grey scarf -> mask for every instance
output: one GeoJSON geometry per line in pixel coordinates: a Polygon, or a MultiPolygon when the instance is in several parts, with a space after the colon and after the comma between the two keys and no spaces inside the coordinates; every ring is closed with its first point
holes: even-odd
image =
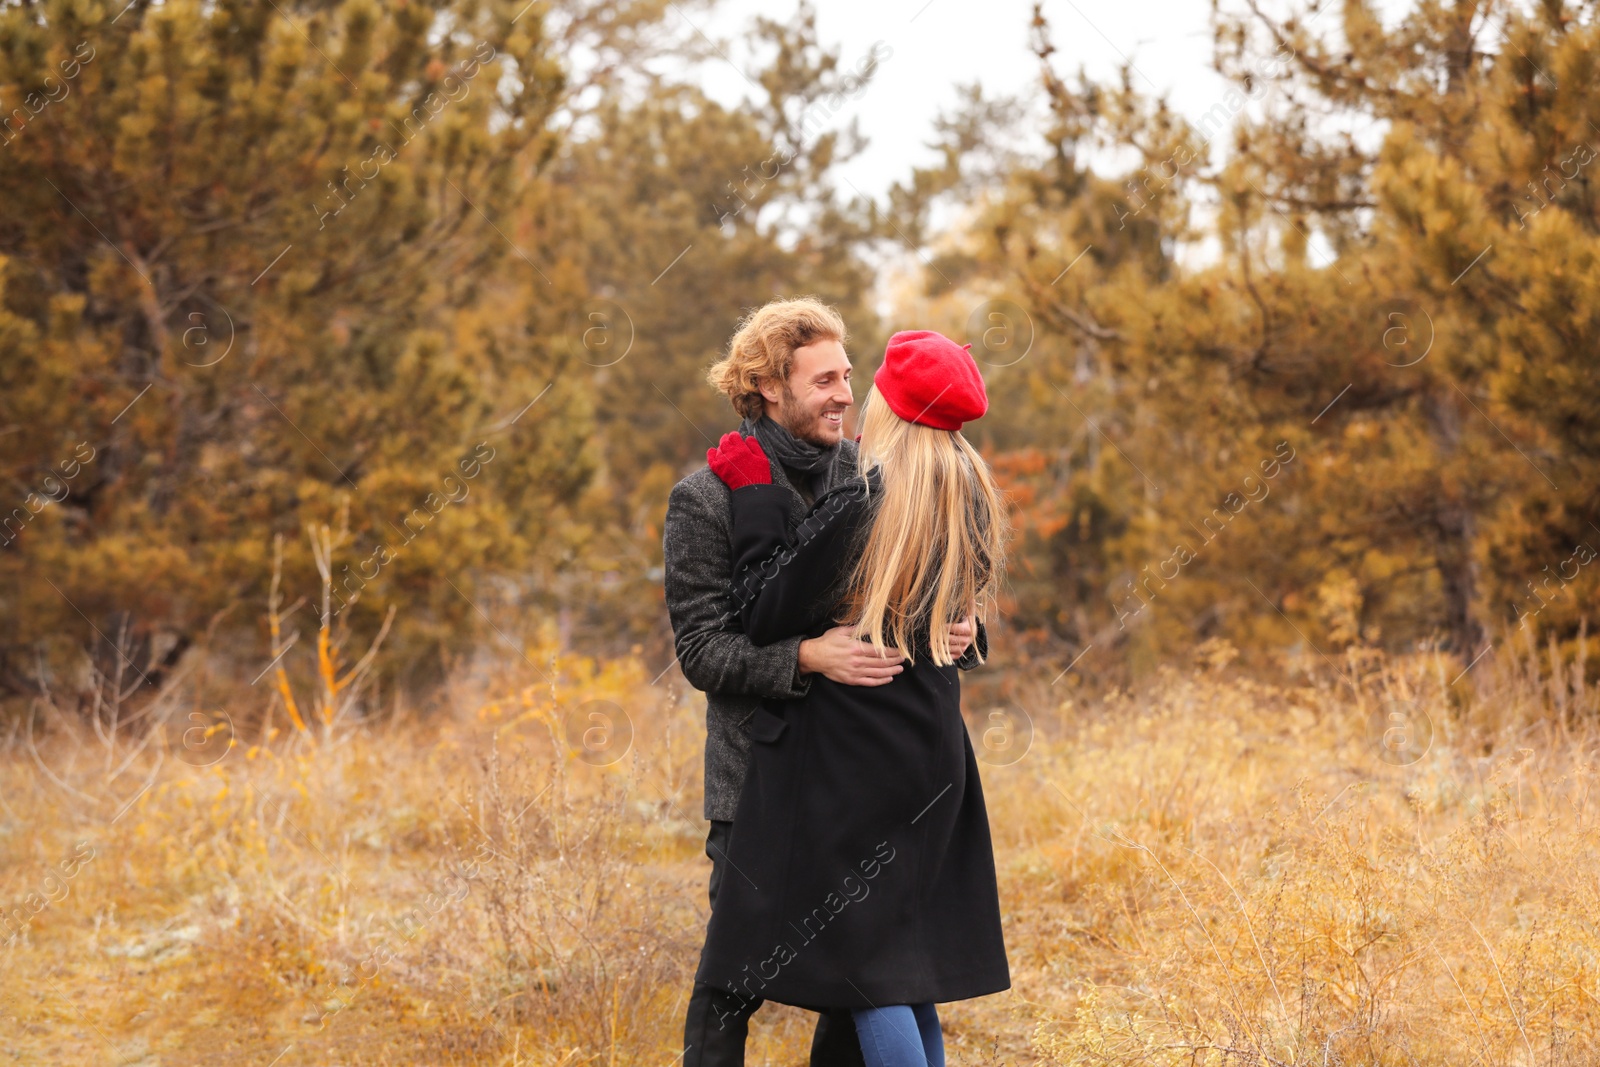
{"type": "Polygon", "coordinates": [[[837,445],[826,447],[799,439],[768,416],[764,415],[755,420],[745,418],[738,429],[741,434],[756,437],[769,458],[777,460],[788,470],[810,475],[811,487],[814,495],[819,495],[832,480],[832,472],[842,450],[837,445]]]}

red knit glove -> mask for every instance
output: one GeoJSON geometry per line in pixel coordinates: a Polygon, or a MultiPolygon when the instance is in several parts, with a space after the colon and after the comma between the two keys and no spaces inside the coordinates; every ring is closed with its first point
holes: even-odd
{"type": "Polygon", "coordinates": [[[712,471],[732,490],[750,485],[771,484],[771,465],[756,437],[743,438],[736,432],[729,432],[722,437],[717,448],[707,450],[707,461],[712,471]]]}

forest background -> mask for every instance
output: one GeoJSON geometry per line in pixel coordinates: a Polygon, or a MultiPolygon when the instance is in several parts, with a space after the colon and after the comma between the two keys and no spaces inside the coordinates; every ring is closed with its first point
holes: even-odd
{"type": "Polygon", "coordinates": [[[15,4],[7,11],[4,182],[0,464],[7,489],[0,556],[0,690],[12,705],[42,691],[92,691],[92,674],[134,667],[153,688],[195,652],[217,693],[253,678],[280,653],[266,608],[273,592],[333,625],[327,643],[377,651],[366,681],[417,700],[489,638],[553,623],[561,644],[599,655],[637,648],[663,669],[673,660],[661,602],[660,531],[666,493],[733,418],[702,378],[743,311],[781,294],[814,293],[842,309],[863,380],[896,327],[937,328],[976,345],[995,412],[971,432],[1006,482],[1020,527],[1004,620],[1005,670],[1081,661],[1085,674],[1131,679],[1183,646],[1223,637],[1248,655],[1439,644],[1469,663],[1504,629],[1529,626],[1575,653],[1585,595],[1594,589],[1597,375],[1589,19],[1581,5],[1424,4],[1392,30],[1360,3],[1331,18],[1216,13],[1215,62],[1237,85],[1194,125],[1123,80],[1103,85],[1056,71],[1044,13],[1030,27],[1041,90],[1027,101],[987,98],[976,85],[936,129],[943,164],[910,172],[881,202],[839,191],[833,173],[859,140],[826,121],[894,55],[890,42],[849,58],[816,39],[814,11],[755,24],[749,101],[729,110],[650,62],[688,48],[721,61],[663,5],[317,4],[303,10],[137,2],[115,13],[84,4],[15,4]],[[332,601],[322,610],[315,530],[325,528],[332,601]]]}
{"type": "MultiPolygon", "coordinates": [[[[59,940],[115,926],[113,901],[203,941],[211,927],[173,901],[211,899],[276,990],[319,1002],[334,965],[370,958],[347,923],[358,861],[429,863],[467,831],[441,793],[433,815],[412,809],[436,782],[465,783],[492,850],[462,853],[486,957],[452,964],[474,990],[501,970],[466,1049],[519,1057],[522,1024],[624,1058],[671,1052],[673,1004],[693,945],[639,946],[637,929],[695,929],[698,700],[677,672],[661,592],[661,527],[668,490],[736,420],[703,379],[743,312],[777,296],[814,294],[841,309],[859,384],[896,328],[934,328],[974,345],[992,408],[970,431],[1012,501],[1016,533],[989,666],[968,679],[975,740],[991,770],[1105,755],[1077,772],[991,781],[1012,932],[1066,939],[1018,985],[1050,1005],[1027,1053],[1074,1063],[1242,1047],[1292,1063],[1359,1038],[1372,1062],[1407,1062],[1380,999],[1463,994],[1427,1031],[1442,1049],[1469,1032],[1483,1062],[1562,1062],[1592,1005],[1591,933],[1544,924],[1530,883],[1456,869],[1441,885],[1482,885],[1496,949],[1419,924],[1339,945],[1348,998],[1284,1000],[1288,956],[1236,929],[1270,1012],[1176,947],[1283,890],[1282,841],[1338,852],[1323,817],[1357,780],[1394,786],[1346,855],[1350,880],[1305,891],[1306,915],[1384,927],[1367,904],[1423,883],[1374,858],[1429,817],[1491,853],[1534,767],[1550,781],[1537,800],[1571,823],[1518,861],[1570,891],[1591,881],[1584,850],[1597,652],[1589,624],[1600,543],[1600,11],[1593,2],[1424,0],[1382,16],[1363,0],[1215,6],[1213,62],[1234,87],[1193,120],[1145,91],[1131,65],[1109,80],[1061,69],[1049,4],[1026,24],[1037,87],[1015,100],[970,85],[930,132],[939,156],[873,199],[839,178],[861,137],[833,119],[895,58],[892,40],[852,56],[822,39],[807,5],[751,24],[742,104],[713,100],[696,73],[730,61],[695,26],[706,4],[598,0],[10,0],[0,11],[0,726],[6,745],[7,937],[39,945],[30,965],[60,978],[59,940]],[[672,911],[612,929],[593,911],[620,845],[673,872],[672,911]],[[1124,850],[1159,840],[1237,845],[1235,886],[1207,901],[1124,850]],[[494,755],[530,720],[544,730],[541,833],[515,839],[494,755]],[[116,853],[160,884],[141,905],[104,865],[63,904],[35,907],[37,878],[116,853]],[[1182,973],[1194,981],[1153,1008],[1133,995],[1182,973]],[[1063,961],[1115,984],[1086,992],[1051,970],[1063,961]],[[264,875],[286,841],[312,873],[264,875]],[[519,925],[541,899],[554,925],[543,942],[519,925]],[[1208,760],[1219,772],[1226,804],[1186,774],[1208,760]],[[1237,844],[1234,817],[1263,828],[1259,854],[1237,844]],[[118,834],[85,855],[74,845],[89,824],[118,834]],[[1048,845],[1065,821],[1100,844],[1048,845]],[[1517,949],[1539,992],[1499,967],[1517,949]],[[400,823],[356,832],[375,803],[400,823]],[[546,861],[567,880],[526,882],[546,861]],[[1395,970],[1365,968],[1397,943],[1395,970]],[[1300,830],[1263,829],[1292,808],[1300,830]]],[[[11,1005],[19,1041],[56,1041],[89,1011],[114,1045],[154,1041],[112,1001],[100,1009],[11,1005]]],[[[451,1002],[420,972],[385,971],[415,1005],[451,1002]]],[[[792,1018],[768,1037],[792,1053],[804,1032],[792,1018]]],[[[968,1026],[1007,1049],[1004,1025],[968,1026]]]]}

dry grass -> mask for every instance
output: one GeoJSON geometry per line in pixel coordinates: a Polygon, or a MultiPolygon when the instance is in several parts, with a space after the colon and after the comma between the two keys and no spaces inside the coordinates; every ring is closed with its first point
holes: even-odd
{"type": "MultiPolygon", "coordinates": [[[[265,736],[227,726],[139,751],[58,725],[35,752],[19,732],[0,756],[0,904],[7,912],[0,1006],[0,1062],[67,1064],[671,1064],[706,907],[699,786],[700,701],[632,661],[601,664],[542,648],[512,669],[483,671],[453,687],[458,706],[430,719],[265,736]],[[625,706],[634,731],[625,756],[607,767],[586,762],[562,711],[598,699],[625,706]]],[[[1223,648],[1192,669],[1168,671],[1140,692],[1072,703],[1047,686],[1019,697],[1035,719],[1033,747],[1018,763],[985,769],[1014,977],[1011,993],[944,1009],[951,1063],[1170,1064],[1586,1064],[1600,1061],[1595,983],[1599,873],[1589,815],[1594,695],[1570,669],[1553,678],[1536,650],[1505,647],[1473,669],[1480,695],[1468,705],[1447,662],[1347,657],[1329,686],[1275,687],[1231,674],[1223,648]],[[1432,747],[1411,766],[1386,765],[1367,720],[1397,699],[1432,720],[1432,747]]],[[[749,1062],[803,1064],[811,1016],[770,1006],[758,1013],[749,1062]]],[[[603,757],[619,735],[589,734],[603,757]]]]}

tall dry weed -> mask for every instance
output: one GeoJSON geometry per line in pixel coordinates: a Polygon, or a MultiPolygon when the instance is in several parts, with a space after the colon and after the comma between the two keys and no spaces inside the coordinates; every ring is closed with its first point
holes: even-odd
{"type": "MultiPolygon", "coordinates": [[[[698,696],[629,658],[599,662],[562,649],[548,633],[504,658],[486,657],[464,669],[443,710],[423,720],[360,708],[295,725],[281,714],[243,729],[220,709],[190,709],[176,694],[141,718],[103,707],[98,725],[44,708],[8,741],[0,774],[0,899],[7,980],[0,989],[0,1050],[20,1062],[477,1064],[662,1064],[674,1059],[706,911],[699,764],[702,707],[698,696]]],[[[1594,926],[1600,871],[1589,800],[1594,774],[1595,693],[1571,655],[1511,637],[1473,667],[1430,653],[1397,660],[1354,648],[1303,673],[1304,684],[1274,684],[1237,673],[1222,646],[1134,691],[1067,699],[1047,685],[1014,689],[1034,728],[1022,758],[983,766],[1015,988],[999,996],[941,1008],[953,1064],[1580,1064],[1598,1062],[1594,926]]],[[[768,1006],[755,1016],[750,1062],[804,1063],[812,1017],[768,1006]]],[[[972,706],[975,734],[992,709],[972,706]]]]}

